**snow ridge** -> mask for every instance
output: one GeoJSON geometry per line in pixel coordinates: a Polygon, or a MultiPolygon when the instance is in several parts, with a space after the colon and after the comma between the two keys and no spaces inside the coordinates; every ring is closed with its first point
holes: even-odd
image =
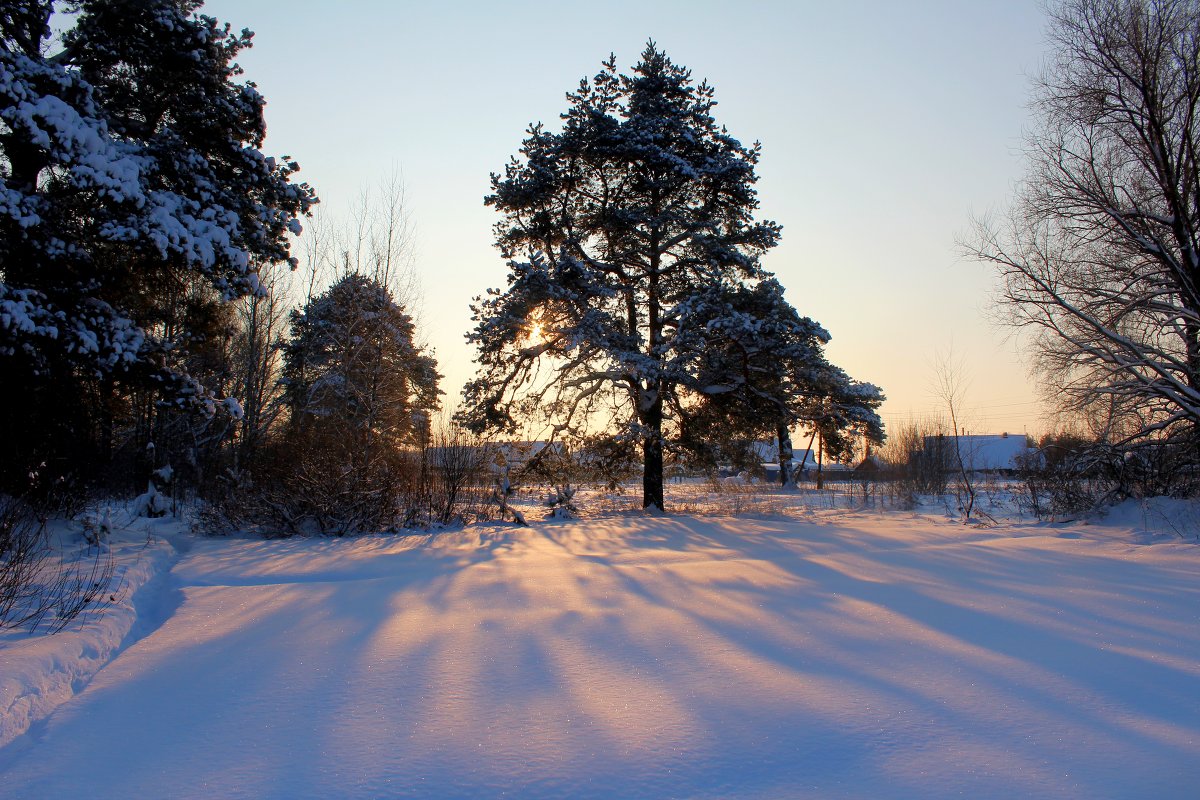
{"type": "Polygon", "coordinates": [[[85,624],[73,623],[67,630],[53,637],[12,632],[0,637],[0,723],[0,748],[10,743],[85,688],[94,676],[129,646],[150,633],[169,616],[169,571],[178,559],[178,552],[170,540],[156,536],[148,540],[147,534],[164,533],[180,524],[177,520],[135,520],[110,544],[117,566],[113,583],[116,601],[103,610],[85,613],[85,624]]]}

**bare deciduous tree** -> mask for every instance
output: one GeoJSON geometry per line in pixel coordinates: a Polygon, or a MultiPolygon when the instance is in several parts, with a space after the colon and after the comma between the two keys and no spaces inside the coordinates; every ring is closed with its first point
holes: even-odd
{"type": "Polygon", "coordinates": [[[460,511],[460,506],[473,489],[490,482],[491,476],[488,468],[492,450],[486,442],[443,417],[438,423],[433,434],[433,446],[427,455],[432,469],[431,515],[432,520],[443,524],[452,522],[460,511]]]}
{"type": "Polygon", "coordinates": [[[292,274],[277,268],[264,268],[260,273],[265,292],[242,299],[238,305],[238,331],[230,354],[232,377],[231,395],[240,400],[243,411],[236,451],[237,463],[243,465],[252,461],[278,417],[282,408],[280,401],[280,351],[287,332],[289,308],[287,298],[292,282],[292,274]]]}
{"type": "Polygon", "coordinates": [[[59,632],[90,609],[103,608],[114,599],[115,562],[101,532],[94,525],[88,546],[72,554],[72,547],[64,541],[55,541],[46,532],[47,515],[63,510],[59,508],[33,508],[23,499],[0,495],[0,629],[24,627],[31,632],[44,625],[50,633],[59,632]]]}
{"type": "Polygon", "coordinates": [[[965,523],[975,514],[978,493],[974,474],[975,460],[970,444],[964,440],[965,428],[963,417],[968,382],[965,361],[955,357],[952,348],[938,353],[935,360],[933,393],[942,405],[950,423],[950,434],[947,439],[949,462],[957,477],[953,490],[965,523]]]}
{"type": "Polygon", "coordinates": [[[1030,136],[1031,167],[1006,226],[982,223],[971,252],[996,266],[1002,281],[1000,297],[1009,322],[1032,333],[1038,368],[1049,394],[1065,411],[1093,416],[1101,409],[1109,420],[1108,441],[1122,445],[1166,438],[1196,443],[1200,415],[1200,154],[1200,4],[1191,0],[1067,0],[1050,10],[1050,37],[1056,51],[1038,84],[1035,105],[1041,124],[1030,136]]]}
{"type": "Polygon", "coordinates": [[[889,472],[893,477],[891,488],[894,496],[909,506],[915,505],[920,495],[940,496],[945,493],[947,486],[947,464],[942,448],[928,446],[931,441],[936,442],[940,433],[944,436],[944,427],[934,420],[914,420],[898,426],[890,432],[882,454],[889,472]]]}

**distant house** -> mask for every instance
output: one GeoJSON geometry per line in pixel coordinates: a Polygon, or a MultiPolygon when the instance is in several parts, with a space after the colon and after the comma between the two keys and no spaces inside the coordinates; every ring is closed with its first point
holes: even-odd
{"type": "Polygon", "coordinates": [[[566,455],[566,450],[563,442],[529,441],[521,442],[503,442],[495,443],[489,446],[496,452],[495,463],[499,466],[506,465],[514,471],[523,468],[537,457],[545,455],[566,455]]]}
{"type": "MultiPolygon", "coordinates": [[[[990,435],[974,434],[965,434],[957,437],[957,448],[965,468],[970,471],[1013,471],[1018,469],[1021,460],[1028,452],[1025,436],[1003,433],[990,435]]],[[[949,468],[957,468],[955,457],[955,439],[952,435],[925,436],[924,445],[927,452],[942,452],[949,468]]]]}
{"type": "Polygon", "coordinates": [[[425,452],[431,467],[451,467],[455,461],[459,464],[474,463],[494,473],[498,473],[506,467],[511,470],[518,471],[526,466],[540,454],[567,454],[563,442],[526,441],[489,443],[477,446],[439,447],[431,447],[425,452]]]}
{"type": "MultiPolygon", "coordinates": [[[[756,456],[757,460],[765,466],[774,465],[778,468],[779,447],[777,440],[753,441],[750,446],[756,456]]],[[[792,464],[799,468],[815,466],[815,453],[809,449],[793,448],[792,464]]]]}
{"type": "MultiPolygon", "coordinates": [[[[770,482],[777,482],[779,478],[779,449],[777,440],[752,442],[752,448],[760,463],[766,480],[770,482]]],[[[793,448],[791,463],[791,469],[794,475],[800,475],[806,470],[816,470],[816,452],[806,448],[793,448]]]]}

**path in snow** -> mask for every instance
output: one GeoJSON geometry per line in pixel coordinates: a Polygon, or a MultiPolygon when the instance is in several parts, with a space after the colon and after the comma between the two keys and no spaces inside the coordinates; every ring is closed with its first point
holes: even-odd
{"type": "Polygon", "coordinates": [[[1140,545],[1114,529],[971,528],[887,514],[811,522],[634,518],[464,531],[433,537],[265,541],[198,540],[171,573],[183,600],[172,616],[101,671],[83,692],[0,753],[0,796],[17,798],[585,797],[1195,797],[1200,768],[1200,547],[1181,544],[1140,545]]]}

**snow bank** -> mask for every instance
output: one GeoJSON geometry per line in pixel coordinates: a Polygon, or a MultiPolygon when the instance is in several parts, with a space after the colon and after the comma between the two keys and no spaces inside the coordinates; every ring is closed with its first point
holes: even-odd
{"type": "Polygon", "coordinates": [[[1200,502],[1166,497],[1155,497],[1142,500],[1129,499],[1108,510],[1102,518],[1103,526],[1128,532],[1134,540],[1145,543],[1181,541],[1190,542],[1200,542],[1200,502]]]}
{"type": "Polygon", "coordinates": [[[178,536],[179,522],[170,520],[132,520],[108,542],[116,564],[111,596],[116,600],[103,610],[89,610],[62,632],[54,635],[8,631],[0,635],[0,747],[9,743],[85,688],[94,675],[133,641],[148,632],[151,625],[165,616],[162,606],[166,595],[167,572],[176,558],[176,548],[162,535],[178,536]]]}

